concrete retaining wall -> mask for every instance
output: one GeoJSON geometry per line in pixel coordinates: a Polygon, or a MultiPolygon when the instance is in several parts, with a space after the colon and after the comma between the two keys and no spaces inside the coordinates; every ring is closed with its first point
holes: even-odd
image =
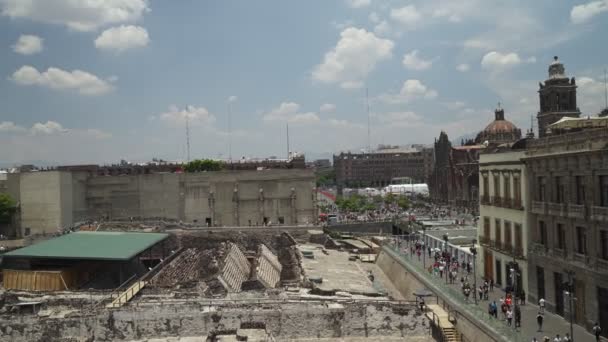
{"type": "Polygon", "coordinates": [[[392,234],[393,228],[393,222],[362,222],[360,223],[332,224],[326,228],[332,231],[346,233],[368,233],[381,235],[382,234],[392,234]]]}
{"type": "Polygon", "coordinates": [[[130,307],[82,317],[54,318],[38,318],[34,316],[0,316],[0,340],[20,342],[53,341],[63,342],[72,341],[124,341],[158,337],[185,336],[205,336],[213,333],[235,331],[243,324],[261,324],[278,340],[286,340],[294,338],[334,338],[380,336],[405,337],[410,336],[423,336],[429,333],[425,317],[416,315],[413,306],[406,305],[350,303],[346,304],[330,303],[286,303],[274,305],[239,305],[218,307],[189,304],[142,307],[130,307]]]}

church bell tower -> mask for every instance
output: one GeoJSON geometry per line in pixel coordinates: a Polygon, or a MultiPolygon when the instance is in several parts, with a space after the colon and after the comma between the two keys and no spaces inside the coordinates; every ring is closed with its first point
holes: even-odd
{"type": "Polygon", "coordinates": [[[580,115],[580,111],[577,106],[576,89],[577,88],[574,77],[570,79],[565,75],[565,69],[563,64],[559,61],[556,55],[548,70],[549,74],[548,78],[544,83],[539,83],[539,94],[540,110],[537,116],[538,121],[539,137],[544,137],[547,133],[547,127],[564,117],[571,117],[578,118],[580,115]]]}

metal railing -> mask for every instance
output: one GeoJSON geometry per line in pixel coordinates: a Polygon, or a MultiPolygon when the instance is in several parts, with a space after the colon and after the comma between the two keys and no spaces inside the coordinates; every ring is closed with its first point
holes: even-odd
{"type": "Polygon", "coordinates": [[[501,320],[497,320],[488,314],[485,306],[473,304],[473,300],[466,300],[462,292],[451,286],[445,284],[445,280],[432,275],[417,262],[409,259],[399,252],[392,242],[388,241],[385,245],[389,253],[398,258],[412,270],[418,277],[422,278],[438,290],[438,295],[446,297],[456,305],[453,309],[460,311],[461,316],[466,312],[469,316],[486,326],[496,333],[505,337],[509,341],[522,341],[521,337],[518,332],[509,327],[501,320]]]}

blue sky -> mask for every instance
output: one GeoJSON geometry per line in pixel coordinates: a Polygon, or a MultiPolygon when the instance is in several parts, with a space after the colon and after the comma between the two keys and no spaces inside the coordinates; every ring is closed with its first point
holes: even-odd
{"type": "Polygon", "coordinates": [[[369,92],[372,144],[431,143],[443,129],[453,138],[478,131],[493,119],[493,110],[500,101],[508,119],[524,130],[530,128],[530,116],[537,114],[537,83],[546,79],[548,63],[558,54],[570,76],[576,76],[579,87],[579,106],[585,114],[594,115],[604,107],[603,71],[608,63],[605,35],[608,30],[608,1],[517,1],[499,2],[483,0],[439,1],[318,0],[298,1],[198,1],[123,0],[101,1],[53,0],[0,0],[0,163],[15,164],[34,160],[60,163],[114,162],[120,160],[143,161],[156,157],[179,161],[186,158],[185,118],[190,124],[192,157],[227,157],[231,139],[233,157],[285,155],[285,126],[289,121],[292,149],[312,156],[344,150],[357,150],[367,145],[367,117],[365,107],[365,89],[369,92]],[[228,108],[232,110],[232,134],[228,134],[228,108]]]}

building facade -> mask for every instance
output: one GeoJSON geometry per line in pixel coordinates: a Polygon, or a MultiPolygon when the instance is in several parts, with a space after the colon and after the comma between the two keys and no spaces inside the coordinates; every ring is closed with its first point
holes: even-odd
{"type": "Polygon", "coordinates": [[[154,219],[173,220],[204,226],[251,226],[271,224],[297,225],[315,223],[317,219],[315,201],[315,181],[313,169],[267,169],[256,171],[228,171],[185,173],[162,173],[110,176],[100,176],[88,172],[52,171],[30,172],[8,174],[7,192],[19,203],[19,224],[13,235],[20,237],[32,234],[54,233],[63,228],[71,227],[74,223],[86,221],[154,219]]]}
{"type": "Polygon", "coordinates": [[[412,182],[421,183],[426,183],[429,176],[433,168],[433,149],[420,146],[414,146],[410,148],[381,148],[371,153],[341,153],[333,157],[334,167],[336,174],[336,180],[339,187],[360,187],[364,186],[381,187],[389,185],[394,178],[410,177],[412,182]]]}
{"type": "Polygon", "coordinates": [[[480,246],[478,266],[486,279],[493,279],[500,287],[512,287],[518,292],[522,291],[529,293],[527,285],[528,271],[527,259],[528,235],[528,201],[527,174],[524,163],[520,160],[526,155],[522,141],[515,144],[485,151],[480,156],[479,164],[480,170],[480,218],[478,222],[478,239],[480,246]],[[513,278],[513,271],[517,269],[517,274],[513,278]]]}

